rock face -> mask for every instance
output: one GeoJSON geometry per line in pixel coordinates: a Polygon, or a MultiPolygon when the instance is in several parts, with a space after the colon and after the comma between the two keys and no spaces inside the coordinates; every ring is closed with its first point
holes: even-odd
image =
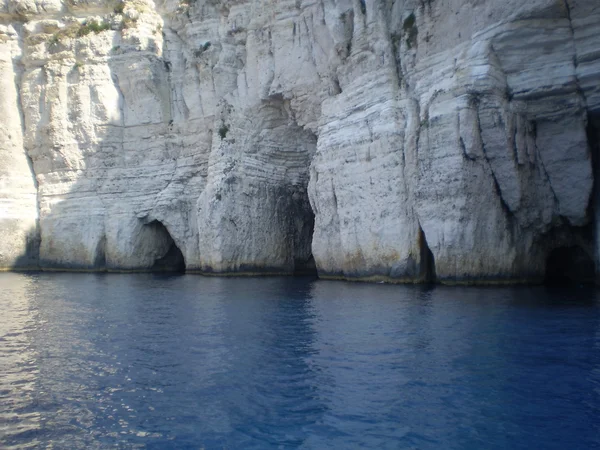
{"type": "Polygon", "coordinates": [[[600,196],[593,193],[600,134],[600,0],[396,0],[278,1],[262,0],[70,1],[4,0],[0,5],[0,100],[4,114],[0,129],[0,267],[102,270],[182,269],[210,273],[291,273],[317,270],[322,277],[395,281],[490,282],[542,280],[553,260],[570,260],[584,267],[600,267],[600,196]]]}
{"type": "Polygon", "coordinates": [[[22,71],[18,61],[21,52],[18,41],[13,26],[0,26],[0,109],[2,116],[0,123],[0,269],[14,267],[32,268],[36,266],[39,240],[37,223],[38,215],[36,183],[23,144],[23,127],[18,79],[22,71]]]}

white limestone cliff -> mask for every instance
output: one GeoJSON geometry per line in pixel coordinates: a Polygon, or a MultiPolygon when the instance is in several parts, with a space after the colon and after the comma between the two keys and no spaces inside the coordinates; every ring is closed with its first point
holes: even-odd
{"type": "Polygon", "coordinates": [[[36,185],[23,143],[23,134],[21,108],[18,80],[22,69],[17,62],[21,51],[15,28],[10,25],[0,25],[0,110],[2,114],[0,121],[0,268],[15,267],[34,268],[37,264],[36,256],[38,251],[37,217],[38,218],[36,185]]]}
{"type": "Polygon", "coordinates": [[[595,238],[600,215],[593,189],[600,123],[600,0],[395,0],[284,1],[172,0],[81,1],[2,0],[0,7],[0,98],[3,115],[0,131],[0,267],[99,270],[146,270],[178,267],[205,273],[290,273],[317,270],[322,277],[394,281],[491,282],[540,280],[557,249],[578,249],[579,260],[600,267],[600,240],[595,238]]]}

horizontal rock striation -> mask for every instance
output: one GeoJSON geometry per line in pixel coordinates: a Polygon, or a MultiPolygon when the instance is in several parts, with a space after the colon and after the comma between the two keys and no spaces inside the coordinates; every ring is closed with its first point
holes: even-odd
{"type": "Polygon", "coordinates": [[[600,263],[599,210],[595,192],[600,132],[600,2],[593,0],[430,0],[338,0],[334,1],[184,0],[66,1],[4,0],[0,4],[0,101],[4,117],[0,124],[0,267],[96,270],[182,270],[205,273],[311,273],[316,270],[321,277],[408,282],[480,283],[538,281],[558,270],[554,261],[570,261],[591,279],[600,263]]]}

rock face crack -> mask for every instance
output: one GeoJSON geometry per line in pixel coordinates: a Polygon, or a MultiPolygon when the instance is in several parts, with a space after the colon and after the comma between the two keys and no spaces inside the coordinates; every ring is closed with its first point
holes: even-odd
{"type": "Polygon", "coordinates": [[[575,33],[576,33],[575,29],[573,25],[573,20],[571,16],[571,7],[568,0],[564,0],[565,9],[567,13],[567,17],[569,22],[569,26],[571,33],[572,42],[573,50],[573,57],[574,75],[576,82],[576,89],[581,98],[584,105],[587,105],[587,101],[585,93],[582,88],[578,73],[579,64],[578,59],[576,37],[575,33]]]}

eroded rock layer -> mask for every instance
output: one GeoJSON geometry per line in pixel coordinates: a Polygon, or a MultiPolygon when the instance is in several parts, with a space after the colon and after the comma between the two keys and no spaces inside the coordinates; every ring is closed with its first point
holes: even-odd
{"type": "Polygon", "coordinates": [[[303,273],[318,270],[319,276],[404,282],[506,282],[542,280],[558,260],[600,268],[600,239],[595,239],[600,213],[593,183],[597,173],[600,130],[600,0],[395,0],[276,1],[181,0],[153,1],[4,0],[0,5],[0,137],[0,267],[100,270],[182,269],[210,273],[303,273]]]}

